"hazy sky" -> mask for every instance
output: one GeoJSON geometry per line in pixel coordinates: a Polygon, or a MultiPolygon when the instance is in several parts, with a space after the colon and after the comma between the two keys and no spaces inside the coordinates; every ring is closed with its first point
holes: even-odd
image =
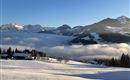
{"type": "Polygon", "coordinates": [[[122,15],[130,17],[129,12],[130,3],[129,0],[1,0],[2,3],[1,7],[2,11],[0,13],[2,13],[2,15],[0,18],[2,17],[2,24],[7,23],[16,23],[24,25],[25,24],[40,24],[44,26],[53,27],[57,27],[63,24],[67,24],[73,27],[73,26],[80,25],[87,25],[101,20],[105,18],[110,17],[115,18],[122,15]]]}

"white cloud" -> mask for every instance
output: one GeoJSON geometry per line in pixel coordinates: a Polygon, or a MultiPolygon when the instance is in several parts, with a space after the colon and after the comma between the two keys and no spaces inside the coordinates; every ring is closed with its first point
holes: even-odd
{"type": "Polygon", "coordinates": [[[43,51],[44,51],[52,55],[56,55],[65,56],[73,58],[77,57],[75,58],[88,57],[117,57],[121,56],[122,53],[129,54],[130,54],[130,46],[124,43],[120,43],[122,44],[105,44],[89,45],[85,45],[87,46],[79,45],[67,46],[63,46],[47,47],[43,47],[39,49],[43,51]]]}
{"type": "MultiPolygon", "coordinates": [[[[37,49],[45,52],[50,55],[57,56],[64,56],[66,57],[79,59],[79,58],[94,57],[92,58],[99,57],[120,57],[122,53],[129,54],[130,56],[130,47],[129,45],[124,43],[119,43],[121,44],[104,44],[88,45],[84,46],[82,45],[78,45],[66,46],[62,46],[48,47],[44,46],[39,48],[35,48],[37,49]]],[[[31,49],[31,47],[27,47],[14,45],[2,45],[2,48],[14,47],[12,48],[16,49],[14,48],[23,49],[31,49]]]]}

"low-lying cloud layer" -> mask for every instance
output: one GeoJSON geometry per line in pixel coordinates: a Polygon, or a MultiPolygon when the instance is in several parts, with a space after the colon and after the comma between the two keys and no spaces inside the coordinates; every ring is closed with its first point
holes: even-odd
{"type": "Polygon", "coordinates": [[[51,55],[66,56],[66,57],[75,58],[79,58],[94,57],[117,57],[121,56],[122,53],[129,54],[130,54],[130,46],[128,44],[122,43],[120,44],[104,44],[88,45],[85,46],[81,45],[77,45],[67,46],[63,46],[47,47],[43,47],[39,50],[42,50],[49,53],[51,55]]]}
{"type": "MultiPolygon", "coordinates": [[[[44,46],[40,48],[36,48],[35,46],[35,49],[39,49],[38,50],[46,52],[49,55],[58,56],[62,56],[70,58],[77,58],[77,59],[89,57],[95,58],[96,57],[100,57],[98,58],[105,57],[120,57],[122,53],[129,54],[130,56],[130,45],[123,43],[119,43],[121,44],[104,44],[88,45],[84,46],[82,45],[78,45],[66,46],[62,46],[48,47],[44,46]]],[[[7,49],[8,47],[12,47],[14,49],[16,48],[24,50],[22,49],[32,49],[31,47],[27,47],[14,45],[1,45],[2,48],[6,48],[7,49]]]]}

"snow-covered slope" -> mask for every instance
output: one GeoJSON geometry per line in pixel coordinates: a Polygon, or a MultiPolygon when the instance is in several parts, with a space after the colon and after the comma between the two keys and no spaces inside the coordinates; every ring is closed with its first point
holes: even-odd
{"type": "Polygon", "coordinates": [[[102,38],[99,36],[100,35],[94,32],[93,32],[89,34],[92,36],[93,36],[95,42],[96,41],[98,43],[102,43],[101,40],[102,42],[102,38]]]}
{"type": "Polygon", "coordinates": [[[120,68],[108,67],[96,65],[87,64],[73,61],[69,61],[67,64],[63,64],[55,62],[50,62],[50,63],[38,61],[32,61],[22,60],[24,61],[18,60],[2,60],[0,61],[1,65],[0,72],[1,70],[0,76],[1,74],[1,80],[130,80],[130,75],[129,77],[130,71],[130,69],[126,68],[120,68]]]}
{"type": "Polygon", "coordinates": [[[116,19],[122,24],[126,24],[128,22],[129,18],[125,16],[121,16],[116,19]]]}
{"type": "Polygon", "coordinates": [[[24,26],[23,31],[30,32],[37,32],[44,31],[44,28],[40,25],[24,25],[23,28],[24,26]]]}

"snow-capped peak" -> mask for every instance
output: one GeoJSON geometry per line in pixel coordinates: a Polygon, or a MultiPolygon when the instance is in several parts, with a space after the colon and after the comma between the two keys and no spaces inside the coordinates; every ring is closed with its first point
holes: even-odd
{"type": "Polygon", "coordinates": [[[23,26],[16,24],[14,24],[17,29],[22,30],[23,28],[23,26]]]}
{"type": "Polygon", "coordinates": [[[127,23],[129,18],[125,16],[121,16],[116,19],[122,24],[126,24],[127,23]]]}
{"type": "Polygon", "coordinates": [[[16,31],[24,29],[23,28],[23,26],[13,23],[9,23],[11,24],[5,24],[0,26],[1,31],[2,30],[9,31],[16,31]]]}
{"type": "Polygon", "coordinates": [[[22,25],[24,26],[20,25],[19,25],[15,23],[12,23],[8,24],[4,24],[0,26],[0,30],[5,31],[19,31],[32,32],[37,32],[44,31],[44,28],[40,25],[22,25]]]}

